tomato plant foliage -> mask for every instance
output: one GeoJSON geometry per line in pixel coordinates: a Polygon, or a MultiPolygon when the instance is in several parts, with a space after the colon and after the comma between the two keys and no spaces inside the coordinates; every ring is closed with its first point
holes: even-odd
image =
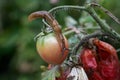
{"type": "MultiPolygon", "coordinates": [[[[43,75],[43,80],[89,80],[115,80],[119,80],[120,78],[119,73],[120,75],[120,66],[119,59],[118,57],[116,48],[114,48],[112,44],[109,44],[106,40],[102,41],[103,37],[109,40],[116,40],[119,44],[120,40],[120,36],[115,30],[111,29],[107,23],[104,20],[100,19],[96,12],[94,11],[94,7],[98,7],[101,11],[102,10],[109,16],[118,23],[119,23],[118,19],[111,13],[109,11],[98,4],[94,3],[92,3],[85,6],[64,6],[56,7],[47,12],[48,11],[38,11],[33,13],[29,15],[29,20],[31,20],[35,19],[39,17],[45,19],[43,22],[46,25],[45,30],[43,30],[44,35],[42,35],[38,36],[37,40],[36,45],[37,50],[41,58],[50,65],[48,71],[46,71],[43,75]],[[71,9],[75,10],[83,10],[90,14],[91,15],[87,17],[88,14],[83,15],[87,18],[83,19],[80,19],[80,24],[82,25],[76,26],[76,22],[75,24],[70,23],[67,28],[62,31],[59,24],[55,18],[54,19],[55,10],[59,12],[59,10],[65,10],[61,8],[67,8],[67,10],[71,9]],[[53,30],[53,33],[46,31],[47,27],[48,27],[53,30]],[[73,39],[71,38],[76,38],[79,40],[74,42],[74,39],[73,41],[69,40],[69,39],[73,39]],[[68,36],[68,41],[66,38],[63,34],[67,35],[68,36]],[[93,19],[89,18],[93,16],[93,19]],[[95,24],[98,23],[99,25],[95,24]],[[92,20],[94,19],[95,21],[92,20]]],[[[76,21],[70,20],[74,22],[76,21]]],[[[82,17],[80,18],[85,18],[83,17],[82,17]]]]}

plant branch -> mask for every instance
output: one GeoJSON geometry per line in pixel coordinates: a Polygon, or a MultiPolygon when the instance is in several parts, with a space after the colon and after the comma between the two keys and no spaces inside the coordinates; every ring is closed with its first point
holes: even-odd
{"type": "Polygon", "coordinates": [[[81,40],[79,43],[79,44],[76,45],[73,51],[73,54],[76,54],[80,47],[86,43],[86,41],[87,43],[90,38],[94,38],[104,36],[108,36],[113,38],[113,37],[106,33],[104,33],[100,31],[99,31],[88,35],[87,35],[83,38],[81,40]]]}
{"type": "MultiPolygon", "coordinates": [[[[49,13],[53,16],[55,16],[56,13],[60,11],[68,11],[72,10],[76,11],[85,10],[87,9],[83,6],[76,6],[68,5],[64,5],[66,6],[61,6],[55,7],[48,11],[48,13],[49,13]]],[[[43,22],[46,26],[50,27],[50,25],[46,23],[46,22],[43,18],[43,22]]]]}
{"type": "Polygon", "coordinates": [[[109,16],[115,21],[119,24],[120,24],[120,20],[115,16],[108,10],[100,5],[96,3],[91,3],[91,7],[98,7],[100,9],[109,16]]]}
{"type": "Polygon", "coordinates": [[[113,36],[113,37],[117,38],[117,39],[120,43],[120,36],[115,30],[111,29],[109,25],[101,19],[100,18],[94,10],[93,8],[89,7],[87,7],[87,12],[93,17],[96,22],[100,25],[101,29],[113,36]]]}
{"type": "Polygon", "coordinates": [[[60,6],[50,9],[52,10],[47,11],[52,14],[52,15],[59,11],[64,10],[62,11],[74,10],[78,11],[87,9],[83,6],[74,6],[70,5],[66,5],[64,6],[60,6]]]}
{"type": "Polygon", "coordinates": [[[85,6],[70,6],[72,5],[66,6],[59,6],[54,8],[48,11],[50,12],[48,13],[55,14],[55,12],[63,10],[74,10],[78,11],[82,10],[88,12],[100,26],[102,30],[105,30],[103,31],[107,32],[119,40],[117,41],[120,41],[120,36],[117,32],[110,28],[110,26],[102,20],[100,18],[94,10],[93,7],[90,6],[94,4],[88,4],[85,6]]]}

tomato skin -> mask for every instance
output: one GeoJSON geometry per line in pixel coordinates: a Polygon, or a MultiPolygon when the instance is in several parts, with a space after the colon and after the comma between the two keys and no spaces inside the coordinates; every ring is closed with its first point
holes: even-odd
{"type": "Polygon", "coordinates": [[[98,49],[98,52],[101,54],[99,56],[103,59],[108,59],[106,58],[110,56],[107,55],[112,55],[113,56],[117,59],[118,59],[115,48],[109,44],[100,40],[96,39],[94,39],[93,42],[98,49]],[[103,53],[103,54],[102,55],[102,53],[103,53]]]}
{"type": "Polygon", "coordinates": [[[98,70],[101,75],[102,76],[104,80],[119,80],[119,69],[118,62],[115,60],[117,59],[115,59],[112,57],[106,60],[103,60],[99,62],[98,70]]]}
{"type": "Polygon", "coordinates": [[[84,68],[89,78],[89,80],[120,80],[119,74],[120,76],[120,70],[119,72],[120,68],[119,61],[115,48],[111,45],[107,43],[97,39],[95,39],[94,38],[93,43],[96,48],[94,52],[92,49],[91,49],[84,47],[80,54],[81,54],[79,58],[79,63],[81,60],[82,65],[83,63],[83,68],[84,68]]]}
{"type": "Polygon", "coordinates": [[[87,48],[83,48],[83,50],[81,52],[78,60],[80,60],[78,62],[80,63],[81,62],[83,66],[83,68],[84,68],[86,72],[88,77],[89,77],[89,80],[103,80],[99,74],[98,72],[97,74],[97,67],[98,67],[95,55],[94,56],[94,51],[91,49],[87,48]]]}
{"type": "Polygon", "coordinates": [[[99,64],[98,69],[99,73],[100,73],[104,80],[108,80],[106,79],[111,80],[119,80],[119,62],[115,48],[113,47],[109,44],[105,42],[101,41],[97,39],[96,40],[95,38],[94,43],[97,47],[97,51],[99,59],[99,61],[98,66],[99,64]]]}
{"type": "Polygon", "coordinates": [[[97,63],[94,55],[92,50],[87,48],[84,48],[81,52],[80,58],[79,59],[79,63],[81,61],[85,70],[87,71],[92,70],[96,70],[97,66],[97,63]]]}
{"type": "MultiPolygon", "coordinates": [[[[61,64],[66,58],[68,54],[68,50],[65,50],[63,54],[62,53],[61,48],[58,43],[57,38],[56,40],[55,34],[51,33],[47,35],[39,38],[38,39],[36,44],[37,50],[39,54],[43,60],[50,64],[61,64]]],[[[65,47],[68,48],[68,42],[66,38],[65,37],[64,35],[65,45],[65,47]]]]}
{"type": "Polygon", "coordinates": [[[100,74],[96,71],[95,71],[91,74],[93,75],[89,77],[89,80],[103,80],[100,74]]]}

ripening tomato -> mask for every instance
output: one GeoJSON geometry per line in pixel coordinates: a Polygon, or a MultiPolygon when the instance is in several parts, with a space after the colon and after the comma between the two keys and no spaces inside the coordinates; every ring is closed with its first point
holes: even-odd
{"type": "MultiPolygon", "coordinates": [[[[48,34],[42,37],[40,37],[37,39],[37,43],[36,44],[37,50],[39,54],[43,60],[50,64],[61,64],[66,58],[68,54],[68,50],[65,50],[63,54],[60,46],[58,43],[57,38],[56,40],[55,34],[51,33],[49,34],[48,34]]],[[[65,37],[64,35],[65,45],[65,47],[68,48],[68,42],[66,38],[65,37]]]]}

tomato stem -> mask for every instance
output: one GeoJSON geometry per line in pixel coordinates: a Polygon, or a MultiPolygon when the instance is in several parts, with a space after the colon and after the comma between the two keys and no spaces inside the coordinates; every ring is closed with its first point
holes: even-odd
{"type": "Polygon", "coordinates": [[[114,37],[112,36],[107,33],[104,33],[99,31],[88,35],[87,35],[83,38],[81,40],[77,45],[77,47],[76,45],[73,51],[73,54],[76,55],[77,53],[77,52],[81,46],[88,42],[89,39],[92,38],[103,36],[108,36],[112,38],[114,37]]]}
{"type": "Polygon", "coordinates": [[[91,7],[94,7],[92,8],[97,7],[105,13],[110,17],[116,22],[119,24],[120,24],[120,20],[115,16],[108,10],[100,5],[96,3],[91,3],[91,7]]]}
{"type": "Polygon", "coordinates": [[[89,7],[88,6],[87,12],[89,12],[89,13],[95,20],[100,26],[102,30],[105,30],[103,31],[107,32],[115,38],[120,42],[120,36],[115,30],[111,29],[109,25],[101,19],[100,18],[94,10],[93,8],[89,7]]]}

